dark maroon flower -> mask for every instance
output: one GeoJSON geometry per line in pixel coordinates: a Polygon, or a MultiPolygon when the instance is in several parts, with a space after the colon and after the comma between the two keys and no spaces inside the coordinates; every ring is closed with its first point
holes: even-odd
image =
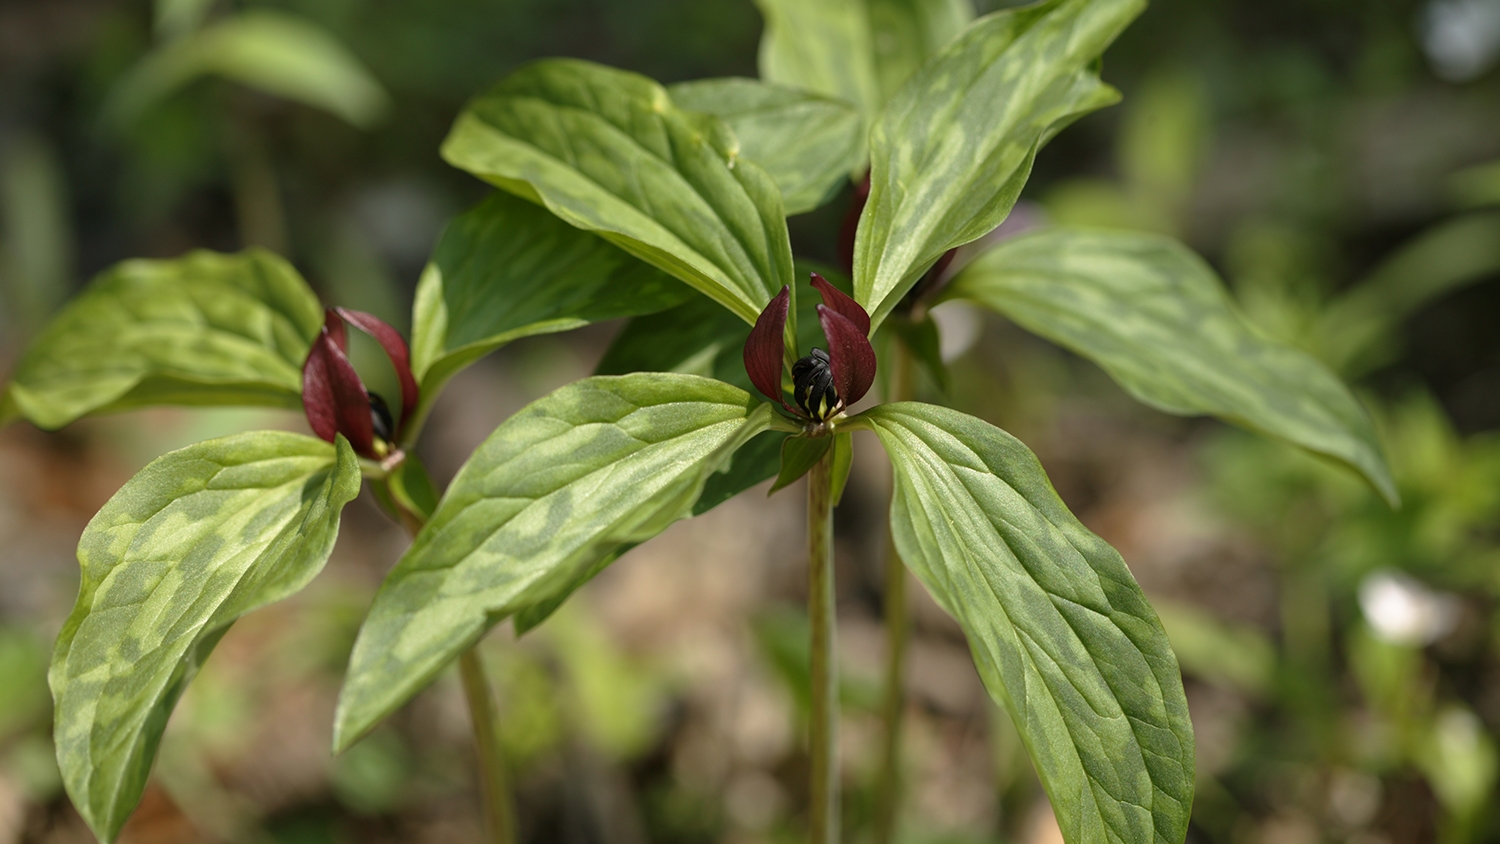
{"type": "Polygon", "coordinates": [[[357,453],[371,459],[384,459],[399,440],[418,402],[419,390],[410,367],[408,345],[395,329],[370,314],[341,308],[325,311],[325,324],[312,345],[303,367],[303,403],[311,428],[322,439],[333,443],[337,434],[343,433],[357,453]],[[347,356],[346,322],[372,336],[383,347],[397,374],[402,392],[400,416],[394,420],[383,398],[367,391],[347,356]]]}
{"type": "Polygon", "coordinates": [[[810,280],[824,300],[816,309],[828,343],[828,350],[815,349],[792,366],[794,405],[787,402],[783,391],[784,331],[790,303],[790,290],[785,287],[761,313],[744,347],[744,362],[751,381],[761,393],[798,416],[820,423],[849,407],[865,395],[873,383],[877,362],[869,340],[870,318],[861,305],[813,272],[810,280]]]}

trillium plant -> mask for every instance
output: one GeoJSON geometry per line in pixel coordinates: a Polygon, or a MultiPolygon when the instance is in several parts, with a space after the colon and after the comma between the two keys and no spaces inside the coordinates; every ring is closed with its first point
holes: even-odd
{"type": "Polygon", "coordinates": [[[910,398],[916,366],[942,377],[932,304],[966,299],[1098,363],[1129,393],[1166,413],[1215,415],[1351,466],[1393,500],[1392,484],[1369,419],[1345,386],[1305,353],[1269,342],[1245,324],[1210,267],[1176,242],[1141,234],[1045,228],[1006,240],[988,237],[1011,212],[1041,147],[1072,120],[1119,99],[1099,77],[1101,53],[1143,8],[1145,0],[1049,0],[976,18],[965,0],[758,0],[766,21],[758,79],[709,79],[665,87],[636,74],[571,59],[537,61],[506,77],[461,112],[441,150],[447,161],[500,189],[448,224],[415,291],[410,346],[389,326],[362,312],[324,307],[289,263],[261,250],[124,263],[102,274],[44,330],[15,368],[0,413],[54,429],[87,415],[161,404],[300,406],[315,437],[269,430],[214,439],[160,457],[127,483],[87,526],[78,548],[83,584],[50,666],[58,760],[72,802],[102,841],[113,840],[140,798],[172,706],[235,618],[298,591],[320,571],[335,541],[341,511],[365,485],[414,538],[376,595],[353,648],[334,723],[334,751],[348,748],[457,661],[472,710],[494,840],[514,836],[489,691],[473,646],[505,619],[524,634],[624,551],[760,482],[807,479],[812,695],[807,833],[818,844],[839,840],[832,510],[849,476],[854,431],[872,431],[891,461],[886,754],[875,839],[889,842],[896,822],[905,569],[962,625],[983,683],[1022,735],[1067,842],[1183,842],[1194,790],[1194,745],[1178,665],[1158,619],[1118,553],[1071,515],[1028,447],[987,421],[910,398]],[[629,316],[594,376],[560,388],[500,423],[439,495],[415,453],[420,430],[444,384],[463,368],[513,339],[629,316]],[[785,219],[847,194],[857,187],[846,246],[851,273],[795,262],[785,219]],[[379,341],[398,376],[399,405],[368,392],[347,353],[351,326],[379,341]]]}

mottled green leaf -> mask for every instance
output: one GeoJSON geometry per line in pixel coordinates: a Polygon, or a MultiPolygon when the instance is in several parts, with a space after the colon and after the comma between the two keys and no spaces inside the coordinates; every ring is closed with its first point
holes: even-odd
{"type": "Polygon", "coordinates": [[[412,347],[412,369],[422,385],[424,405],[428,407],[444,383],[459,370],[505,344],[522,337],[569,330],[593,322],[663,310],[695,296],[689,287],[590,233],[573,228],[530,202],[499,192],[449,223],[418,285],[414,307],[412,347]]]}
{"type": "Polygon", "coordinates": [[[380,589],[355,645],[336,720],[335,746],[343,750],[424,686],[454,658],[500,620],[529,606],[549,604],[625,546],[646,540],[690,513],[707,479],[741,445],[773,424],[771,408],[730,385],[697,376],[653,373],[586,379],[562,388],[526,407],[497,428],[461,469],[430,520],[380,589]]]}
{"type": "Polygon", "coordinates": [[[355,453],[341,436],[336,445],[288,432],[253,432],[209,441],[170,453],[149,464],[111,499],[86,527],[77,550],[83,576],[78,600],[59,636],[48,677],[56,705],[54,735],[63,780],[76,808],[101,839],[112,840],[140,799],[165,724],[178,698],[231,622],[245,613],[298,591],[321,569],[336,539],[341,509],[359,493],[360,471],[355,453]]]}
{"type": "Polygon", "coordinates": [[[724,120],[737,137],[741,155],[763,167],[780,188],[787,215],[809,212],[823,203],[865,160],[864,120],[851,104],[799,90],[742,78],[722,78],[681,83],[668,88],[673,102],[685,109],[712,114],[724,120]]]}
{"type": "Polygon", "coordinates": [[[858,106],[867,119],[878,111],[881,101],[879,78],[875,66],[874,49],[866,0],[755,0],[766,22],[759,50],[759,70],[761,78],[767,82],[806,90],[845,101],[858,106]]]}
{"type": "Polygon", "coordinates": [[[943,294],[948,298],[968,298],[995,309],[1026,328],[1095,361],[1136,398],[1166,412],[1184,415],[1210,414],[1352,465],[1394,504],[1398,496],[1369,416],[1339,379],[1309,355],[1259,336],[1239,314],[1212,269],[1178,242],[1157,236],[1119,232],[1053,229],[1006,241],[968,265],[943,294]]]}
{"type": "Polygon", "coordinates": [[[540,203],[569,224],[593,232],[697,288],[751,324],[770,298],[791,280],[792,261],[780,192],[772,178],[759,166],[742,158],[733,134],[718,117],[676,109],[664,88],[645,77],[577,60],[557,59],[529,64],[468,104],[443,144],[442,155],[450,163],[519,196],[540,203]]]}
{"type": "MultiPolygon", "coordinates": [[[[302,18],[264,9],[244,11],[201,30],[186,35],[147,55],[121,82],[112,93],[106,107],[106,118],[117,125],[128,123],[166,97],[200,77],[215,74],[267,93],[332,113],[358,127],[372,126],[389,110],[389,99],[380,85],[354,55],[322,28],[302,18]]],[[[181,7],[194,14],[188,4],[176,3],[181,7]]],[[[177,26],[162,19],[163,26],[177,26]]]]}
{"type": "Polygon", "coordinates": [[[1048,0],[1037,5],[994,13],[971,24],[956,40],[925,64],[891,101],[871,131],[871,193],[859,223],[854,260],[855,296],[878,325],[926,270],[947,250],[982,237],[1005,219],[1028,178],[1037,150],[1069,121],[1118,100],[1118,94],[1099,80],[1094,64],[1107,46],[1145,6],[1145,0],[1048,0]]]}
{"type": "Polygon", "coordinates": [[[1181,844],[1186,834],[1194,787],[1194,741],[1178,666],[1163,629],[1118,552],[1079,523],[1057,496],[1037,459],[1024,445],[998,428],[953,410],[915,403],[897,403],[874,408],[856,419],[874,429],[892,460],[895,478],[890,524],[900,557],[963,628],[985,686],[1010,715],[1030,753],[1066,841],[1077,844],[1112,841],[1181,844]]]}
{"type": "Polygon", "coordinates": [[[833,443],[833,438],[825,436],[790,436],[782,442],[780,469],[776,480],[767,494],[772,494],[793,483],[808,473],[829,451],[833,443]]]}
{"type": "Polygon", "coordinates": [[[868,10],[877,76],[883,102],[890,99],[925,61],[956,37],[975,18],[971,0],[865,0],[868,10]]]}
{"type": "Polygon", "coordinates": [[[229,256],[200,250],[174,260],[130,260],[103,273],[55,319],[29,349],[15,370],[0,418],[22,415],[42,428],[58,428],[88,414],[161,404],[213,405],[232,404],[300,407],[302,362],[324,319],[316,296],[290,265],[268,252],[253,249],[229,256]]]}

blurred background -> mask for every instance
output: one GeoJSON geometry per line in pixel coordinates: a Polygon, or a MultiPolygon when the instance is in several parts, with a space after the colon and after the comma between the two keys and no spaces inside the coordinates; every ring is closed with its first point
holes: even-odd
{"type": "MultiPolygon", "coordinates": [[[[1406,504],[1393,512],[1353,475],[1218,422],[1169,418],[1133,403],[1100,370],[993,317],[945,305],[939,316],[955,378],[944,401],[1009,429],[1037,451],[1063,497],[1086,524],[1120,549],[1161,613],[1183,667],[1198,746],[1198,794],[1190,842],[1278,844],[1500,841],[1500,613],[1500,0],[1157,0],[1108,54],[1104,77],[1125,92],[1124,104],[1079,122],[1045,149],[1018,212],[1028,219],[1155,230],[1181,237],[1219,268],[1244,311],[1263,331],[1309,350],[1352,382],[1379,423],[1406,504]]],[[[262,244],[289,256],[326,298],[404,325],[414,282],[445,220],[487,193],[479,182],[442,164],[436,149],[463,101],[520,63],[545,55],[583,56],[669,81],[753,73],[761,20],[751,0],[0,0],[0,369],[87,278],[120,259],[262,244]]],[[[628,554],[542,628],[517,642],[506,627],[486,640],[525,842],[703,844],[800,841],[805,769],[798,736],[807,701],[801,497],[795,488],[768,499],[756,489],[628,554]]],[[[479,842],[474,751],[457,678],[449,675],[344,757],[329,757],[332,705],[360,616],[407,540],[366,498],[350,507],[329,569],[300,596],[244,619],[231,630],[174,715],[146,798],[122,842],[479,842]]],[[[13,424],[0,439],[0,844],[92,840],[62,794],[49,740],[48,653],[78,587],[73,548],[86,520],[135,471],[163,451],[237,429],[303,426],[295,413],[161,410],[85,421],[53,435],[13,424]]],[[[1016,733],[982,690],[957,627],[915,587],[902,842],[936,844],[1061,841],[1016,733]]],[[[889,471],[876,443],[865,441],[837,525],[847,840],[865,840],[877,757],[881,555],[889,471]]],[[[519,342],[464,374],[438,407],[420,450],[444,479],[494,426],[526,402],[589,372],[619,325],[519,342]]],[[[791,222],[798,254],[832,261],[846,198],[791,222]]]]}

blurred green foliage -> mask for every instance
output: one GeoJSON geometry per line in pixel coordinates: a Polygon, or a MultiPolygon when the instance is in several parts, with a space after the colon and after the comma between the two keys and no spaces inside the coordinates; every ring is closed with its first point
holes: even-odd
{"type": "MultiPolygon", "coordinates": [[[[1247,595],[1171,595],[1161,613],[1190,683],[1190,706],[1207,741],[1192,841],[1333,841],[1379,844],[1494,841],[1500,701],[1500,311],[1500,36],[1485,33],[1484,0],[1158,0],[1109,54],[1104,77],[1126,94],[1123,106],[1086,119],[1043,152],[1026,199],[1060,222],[1160,231],[1183,237],[1232,280],[1240,307],[1267,333],[1296,343],[1360,383],[1381,427],[1405,505],[1394,513],[1355,478],[1290,449],[1214,425],[1135,421],[1197,457],[1188,496],[1212,510],[1214,534],[1244,545],[1275,586],[1268,616],[1238,613],[1247,595]]],[[[440,162],[436,148],[463,102],[518,65],[542,55],[575,55],[642,72],[664,82],[753,73],[761,20],[751,0],[158,0],[14,0],[0,9],[0,347],[9,356],[85,278],[120,259],[268,242],[295,261],[328,298],[396,321],[446,218],[483,196],[484,187],[440,162]]],[[[410,817],[466,813],[468,750],[437,732],[443,687],[413,716],[330,762],[326,736],[293,736],[328,767],[303,788],[284,769],[248,776],[237,760],[268,747],[278,705],[338,676],[369,595],[366,585],[338,583],[249,628],[206,667],[169,731],[159,780],[197,825],[223,839],[297,842],[408,840],[410,817]]],[[[602,621],[565,608],[547,627],[486,655],[497,675],[505,743],[542,841],[627,841],[555,821],[602,811],[577,808],[601,767],[628,783],[618,825],[654,842],[788,841],[797,809],[774,790],[801,777],[795,757],[773,752],[723,797],[685,761],[708,727],[673,672],[611,640],[602,621]],[[758,793],[769,822],[750,832],[736,806],[758,793]]],[[[1008,719],[927,700],[914,709],[913,766],[988,734],[985,767],[943,782],[984,778],[989,810],[965,821],[939,815],[919,796],[905,842],[1025,841],[1038,789],[1008,719]]],[[[35,828],[60,805],[43,672],[57,619],[4,593],[0,602],[0,780],[23,788],[35,828]]],[[[1079,395],[1109,403],[1118,392],[1085,366],[1012,337],[955,365],[954,394],[1007,427],[1051,430],[1079,395]]],[[[136,423],[110,419],[75,435],[123,447],[123,464],[244,424],[228,416],[136,423]]],[[[786,711],[797,711],[802,618],[767,615],[745,628],[786,711]]],[[[522,392],[538,393],[581,353],[550,339],[504,358],[522,392]]],[[[834,261],[841,205],[792,221],[798,253],[834,261]]],[[[1084,506],[1116,492],[1061,457],[1060,486],[1084,506]]],[[[858,747],[864,695],[847,687],[849,738],[858,747]]],[[[923,643],[961,650],[940,630],[918,628],[923,643]]],[[[1228,553],[1193,561],[1205,568],[1247,565],[1228,553]]],[[[859,785],[849,799],[852,821],[869,812],[859,785]]],[[[376,372],[374,349],[354,348],[362,372],[376,372]]]]}

